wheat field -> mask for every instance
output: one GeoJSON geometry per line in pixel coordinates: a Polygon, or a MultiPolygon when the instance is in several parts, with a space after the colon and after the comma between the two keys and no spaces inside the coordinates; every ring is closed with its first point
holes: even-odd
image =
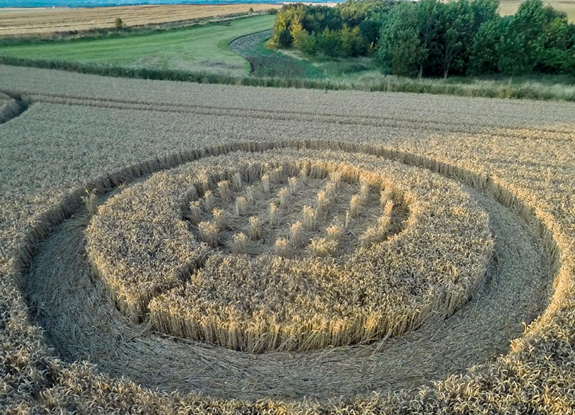
{"type": "Polygon", "coordinates": [[[87,253],[95,269],[115,293],[120,308],[133,322],[143,321],[148,313],[153,328],[178,336],[245,351],[306,350],[368,342],[402,334],[433,318],[449,316],[465,302],[487,270],[493,246],[486,214],[470,203],[469,197],[447,183],[437,182],[417,171],[406,171],[396,166],[381,167],[367,157],[344,159],[341,154],[283,151],[254,156],[233,154],[225,158],[207,159],[157,175],[115,196],[99,208],[86,231],[87,253]],[[181,206],[190,206],[183,219],[181,206]],[[453,234],[448,243],[442,238],[453,234]]]}
{"type": "MultiPolygon", "coordinates": [[[[7,413],[346,413],[553,413],[574,414],[575,266],[574,104],[385,93],[276,89],[107,78],[55,71],[0,66],[0,103],[28,103],[1,122],[0,241],[0,403],[7,413]],[[335,321],[348,310],[351,317],[362,315],[362,309],[406,314],[431,310],[428,317],[395,331],[383,330],[363,336],[329,336],[304,319],[314,313],[335,321]],[[254,343],[241,343],[257,321],[259,305],[286,327],[297,327],[280,316],[299,316],[305,340],[271,342],[259,348],[269,330],[254,343]],[[213,337],[188,330],[199,322],[198,316],[211,319],[213,337]],[[439,301],[436,309],[425,307],[427,295],[441,292],[457,301],[439,301]],[[385,274],[363,272],[374,264],[385,265],[385,274]]],[[[357,332],[370,332],[361,317],[357,332]]]]}

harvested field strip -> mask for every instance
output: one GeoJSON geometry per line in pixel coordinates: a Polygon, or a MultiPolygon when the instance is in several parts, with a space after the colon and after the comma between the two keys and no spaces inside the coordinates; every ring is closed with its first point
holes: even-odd
{"type": "Polygon", "coordinates": [[[189,114],[221,116],[284,120],[311,121],[315,123],[350,125],[359,125],[383,127],[394,127],[418,130],[459,133],[469,133],[471,129],[475,129],[474,133],[489,134],[495,134],[501,137],[554,140],[559,141],[571,141],[575,140],[570,127],[560,128],[531,128],[527,130],[520,128],[511,128],[503,129],[495,124],[491,125],[483,123],[465,122],[460,122],[449,120],[442,121],[422,120],[415,116],[411,117],[391,116],[374,116],[346,115],[326,112],[316,113],[286,110],[281,112],[264,109],[242,109],[238,108],[203,105],[180,104],[136,101],[129,100],[86,98],[65,95],[47,94],[30,94],[22,91],[16,92],[10,91],[11,94],[20,93],[29,101],[59,104],[105,108],[162,112],[189,114]]]}

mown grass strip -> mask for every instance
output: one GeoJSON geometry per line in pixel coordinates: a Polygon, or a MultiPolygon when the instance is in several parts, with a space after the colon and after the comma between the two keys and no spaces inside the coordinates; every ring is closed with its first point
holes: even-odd
{"type": "Polygon", "coordinates": [[[123,38],[140,35],[146,35],[185,30],[198,26],[210,24],[217,24],[246,19],[253,17],[270,14],[267,12],[257,11],[252,13],[244,12],[218,15],[159,23],[152,23],[129,26],[119,28],[107,27],[79,30],[75,30],[57,31],[49,33],[27,33],[19,35],[0,35],[0,46],[22,46],[34,44],[48,44],[60,42],[83,41],[90,40],[123,38]]]}

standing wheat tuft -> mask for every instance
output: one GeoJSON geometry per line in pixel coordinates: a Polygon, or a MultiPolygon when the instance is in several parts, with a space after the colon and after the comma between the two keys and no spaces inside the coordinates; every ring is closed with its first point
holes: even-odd
{"type": "Polygon", "coordinates": [[[247,251],[247,241],[248,239],[245,234],[241,233],[238,233],[233,235],[230,245],[230,247],[233,253],[240,254],[245,254],[247,251]]]}
{"type": "Polygon", "coordinates": [[[288,188],[283,188],[278,191],[279,202],[280,206],[285,209],[286,207],[287,209],[289,194],[288,188]]]}
{"type": "Polygon", "coordinates": [[[283,167],[280,166],[269,173],[270,181],[273,183],[280,183],[283,173],[283,167]]]}
{"type": "Polygon", "coordinates": [[[269,224],[273,226],[276,222],[278,214],[278,209],[275,203],[270,203],[269,208],[269,224]]]}
{"type": "Polygon", "coordinates": [[[307,169],[303,168],[300,170],[299,177],[300,181],[305,184],[308,182],[308,178],[307,169]]]}
{"type": "Polygon", "coordinates": [[[200,202],[198,201],[192,201],[189,206],[190,214],[190,219],[192,223],[196,224],[200,222],[201,220],[201,211],[200,202]]]}
{"type": "Polygon", "coordinates": [[[329,203],[329,200],[327,196],[325,191],[319,191],[317,197],[317,204],[316,208],[317,210],[318,216],[324,215],[327,211],[329,203]]]}
{"type": "Polygon", "coordinates": [[[235,191],[241,191],[243,187],[241,175],[241,174],[237,172],[233,174],[231,178],[232,185],[235,191]]]}
{"type": "Polygon", "coordinates": [[[231,198],[231,194],[230,183],[228,180],[224,180],[217,183],[220,196],[224,201],[229,201],[231,198]]]}
{"type": "Polygon", "coordinates": [[[253,204],[255,200],[254,195],[254,191],[253,186],[250,186],[246,188],[245,195],[246,199],[249,204],[253,204]]]}
{"type": "Polygon", "coordinates": [[[203,201],[204,208],[209,212],[213,210],[215,203],[214,197],[212,192],[211,190],[207,190],[204,194],[203,201]]]}
{"type": "Polygon", "coordinates": [[[211,248],[217,247],[219,243],[218,229],[215,224],[211,222],[203,221],[198,224],[198,228],[203,241],[207,243],[211,248]]]}
{"type": "Polygon", "coordinates": [[[364,205],[368,202],[370,189],[368,183],[361,183],[359,195],[360,202],[363,206],[364,205]]]}
{"type": "Polygon", "coordinates": [[[246,208],[247,202],[245,197],[241,196],[239,196],[238,198],[237,196],[235,203],[236,215],[239,216],[243,216],[246,212],[246,208]]]}
{"type": "Polygon", "coordinates": [[[333,241],[338,243],[342,233],[342,230],[341,225],[337,224],[333,224],[326,229],[327,233],[327,238],[329,241],[333,241]]]}
{"type": "Polygon", "coordinates": [[[259,240],[262,236],[261,231],[261,227],[259,219],[256,217],[252,216],[249,220],[249,235],[250,239],[255,240],[259,240]]]}
{"type": "Polygon", "coordinates": [[[298,247],[302,244],[303,240],[303,233],[302,224],[299,220],[293,224],[292,225],[290,229],[290,241],[293,247],[298,247]]]}
{"type": "Polygon", "coordinates": [[[325,238],[316,237],[312,239],[308,248],[311,255],[315,257],[323,257],[332,256],[336,254],[337,250],[337,242],[329,241],[325,238]]]}
{"type": "Polygon", "coordinates": [[[261,177],[262,189],[265,193],[269,193],[270,191],[270,176],[267,174],[265,174],[261,177]]]}
{"type": "Polygon", "coordinates": [[[283,238],[278,238],[275,243],[275,254],[279,256],[285,257],[289,257],[290,255],[289,241],[287,239],[283,238]]]}
{"type": "Polygon", "coordinates": [[[336,194],[336,184],[332,182],[330,182],[326,184],[325,190],[326,196],[327,196],[329,200],[333,200],[335,198],[336,194]]]}
{"type": "Polygon", "coordinates": [[[290,195],[294,195],[296,190],[297,184],[297,178],[295,177],[290,177],[288,180],[290,195]]]}
{"type": "Polygon", "coordinates": [[[220,232],[227,228],[227,222],[225,212],[224,210],[218,208],[214,208],[212,212],[214,219],[215,224],[220,232]]]}
{"type": "Polygon", "coordinates": [[[315,230],[316,226],[316,216],[314,210],[309,206],[304,206],[303,211],[303,225],[305,229],[310,230],[315,230]]]}
{"type": "Polygon", "coordinates": [[[355,218],[359,216],[360,207],[361,203],[360,196],[356,194],[354,195],[353,195],[350,201],[350,208],[349,212],[351,217],[355,218]]]}
{"type": "Polygon", "coordinates": [[[330,179],[333,184],[334,184],[336,188],[339,188],[341,183],[342,177],[342,176],[341,172],[337,171],[334,171],[330,172],[330,179]]]}

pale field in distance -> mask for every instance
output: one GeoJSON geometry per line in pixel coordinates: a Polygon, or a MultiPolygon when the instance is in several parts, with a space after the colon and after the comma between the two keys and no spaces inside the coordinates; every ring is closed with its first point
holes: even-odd
{"type": "MultiPolygon", "coordinates": [[[[544,0],[544,4],[550,5],[554,8],[558,10],[566,12],[570,22],[575,22],[575,0],[544,0]]],[[[521,0],[501,0],[499,10],[500,14],[504,16],[514,14],[517,10],[519,6],[522,2],[521,0]]]]}
{"type": "Polygon", "coordinates": [[[47,34],[58,32],[81,31],[95,29],[113,28],[115,20],[119,16],[127,27],[174,22],[242,13],[247,13],[251,7],[255,11],[262,11],[282,7],[277,5],[263,4],[231,4],[229,5],[146,5],[111,7],[66,9],[62,8],[51,9],[47,8],[39,9],[0,9],[0,36],[15,36],[39,34],[47,34]]]}
{"type": "MultiPolygon", "coordinates": [[[[0,380],[4,382],[0,401],[8,413],[43,413],[76,410],[88,413],[139,413],[145,406],[149,413],[199,414],[376,413],[527,413],[574,414],[575,344],[575,103],[467,98],[437,95],[284,89],[111,78],[50,70],[0,66],[0,91],[28,99],[32,104],[21,114],[0,125],[0,345],[0,380]],[[217,163],[220,155],[239,158],[280,156],[282,150],[339,160],[371,170],[361,159],[375,157],[374,165],[388,160],[402,163],[409,180],[409,168],[445,177],[488,213],[497,251],[495,268],[469,304],[450,317],[410,333],[378,343],[305,352],[252,354],[159,335],[148,326],[123,319],[113,301],[86,265],[83,230],[93,218],[104,213],[105,199],[91,218],[81,207],[88,188],[125,196],[139,188],[125,181],[141,178],[151,186],[145,174],[188,163],[217,163]]],[[[181,210],[170,210],[161,217],[182,219],[181,210]]],[[[400,280],[418,292],[407,271],[400,280]]],[[[178,170],[159,171],[167,180],[178,170]]],[[[150,197],[150,210],[163,208],[150,197]]],[[[461,216],[461,203],[448,211],[461,216]]],[[[150,211],[146,205],[133,204],[134,210],[150,211]]],[[[302,200],[295,192],[289,203],[302,200]]],[[[446,207],[436,202],[438,215],[446,207]]],[[[447,234],[436,241],[451,240],[447,234]]]]}

